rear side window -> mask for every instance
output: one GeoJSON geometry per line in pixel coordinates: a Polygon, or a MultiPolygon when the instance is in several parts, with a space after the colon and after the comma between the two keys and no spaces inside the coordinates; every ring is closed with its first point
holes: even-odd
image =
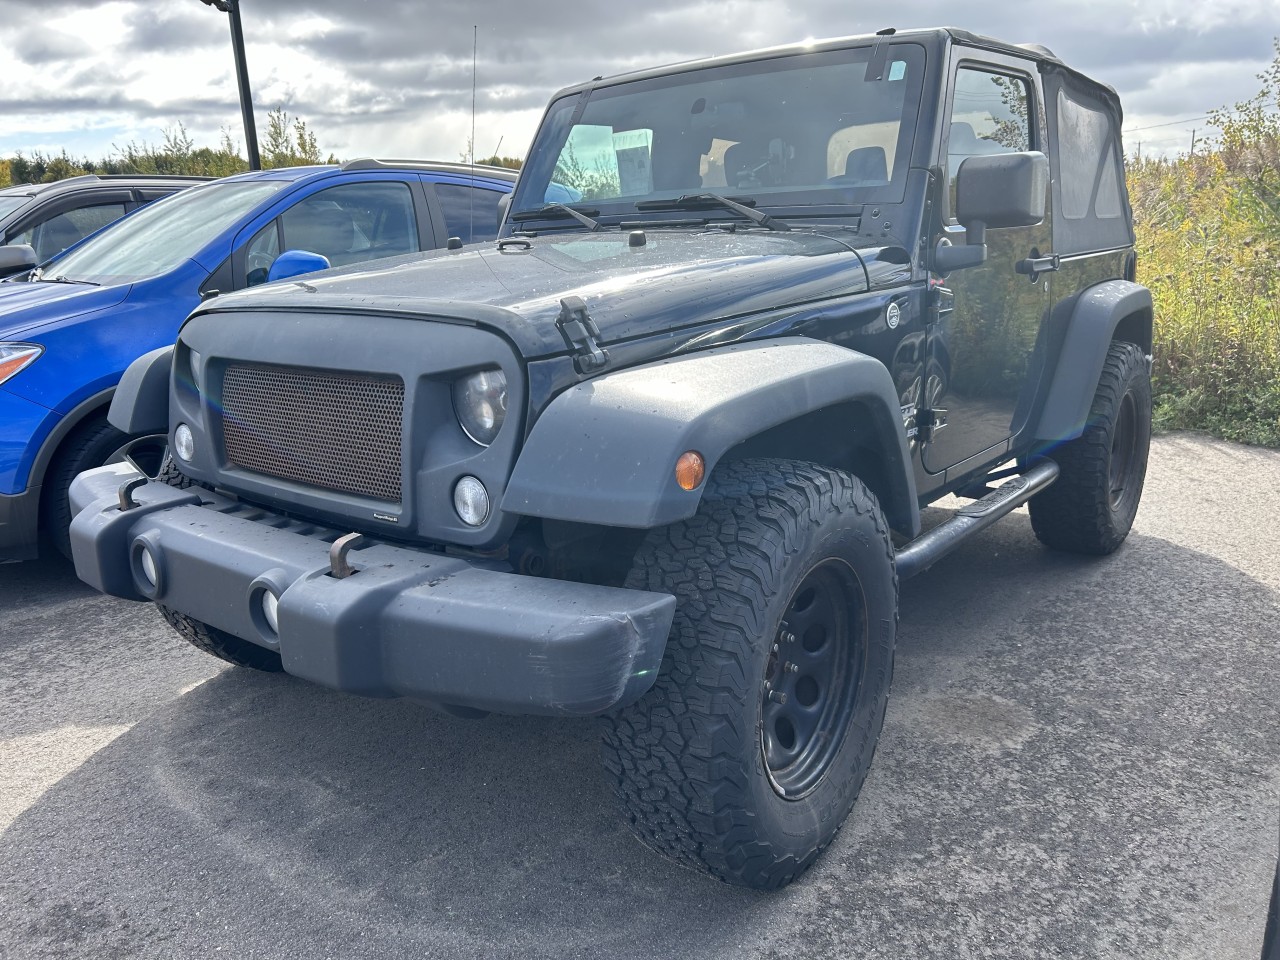
{"type": "Polygon", "coordinates": [[[503,195],[501,191],[480,187],[446,183],[435,183],[434,187],[438,198],[450,237],[458,237],[464,244],[496,239],[497,233],[498,203],[503,195]]]}
{"type": "Polygon", "coordinates": [[[1057,102],[1060,165],[1063,176],[1061,214],[1069,219],[1080,220],[1092,215],[1103,220],[1122,216],[1119,195],[1119,166],[1105,113],[1077,102],[1064,90],[1059,90],[1057,102]]]}
{"type": "Polygon", "coordinates": [[[1132,246],[1133,240],[1124,175],[1120,133],[1122,117],[1118,100],[1112,92],[1059,68],[1045,67],[1044,80],[1051,133],[1055,147],[1050,156],[1055,213],[1053,224],[1055,252],[1062,254],[1093,252],[1132,246]]]}

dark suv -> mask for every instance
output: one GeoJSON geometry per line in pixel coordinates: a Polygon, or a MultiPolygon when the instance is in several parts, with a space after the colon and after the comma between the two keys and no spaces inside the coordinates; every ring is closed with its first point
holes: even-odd
{"type": "MultiPolygon", "coordinates": [[[[131,366],[110,413],[121,431],[167,431],[174,459],[157,482],[111,466],[74,482],[73,551],[79,576],[112,596],[154,601],[183,638],[232,664],[291,673],[351,693],[422,698],[457,716],[494,712],[603,716],[604,765],[635,831],[648,845],[736,884],[779,887],[811,864],[853,808],[878,740],[892,678],[900,579],[918,574],[964,539],[1025,503],[1036,535],[1052,548],[1106,555],[1126,539],[1141,497],[1150,433],[1151,295],[1136,282],[1116,94],[1048,53],[946,29],[813,43],[595,80],[559,93],[546,111],[496,243],[375,271],[350,270],[211,300],[188,318],[175,345],[131,366]],[[925,532],[920,507],[950,493],[973,500],[925,532]],[[569,204],[547,192],[555,182],[582,194],[569,204]]],[[[998,591],[975,570],[974,590],[998,591]]]]}
{"type": "Polygon", "coordinates": [[[0,251],[0,278],[23,271],[48,259],[102,227],[141,206],[211,178],[190,176],[132,175],[86,175],[46,184],[26,184],[0,188],[0,246],[26,246],[32,248],[33,256],[25,259],[21,251],[0,251]]]}

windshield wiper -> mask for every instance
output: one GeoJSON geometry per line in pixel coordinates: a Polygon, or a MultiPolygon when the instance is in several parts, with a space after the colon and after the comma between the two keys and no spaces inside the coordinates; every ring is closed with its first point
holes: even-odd
{"type": "Polygon", "coordinates": [[[70,284],[90,285],[96,287],[102,285],[99,283],[81,279],[73,279],[62,275],[50,277],[41,277],[40,280],[44,282],[52,282],[70,284]]]}
{"type": "Polygon", "coordinates": [[[588,214],[598,214],[597,210],[580,211],[566,204],[558,202],[551,202],[533,210],[521,211],[511,215],[511,220],[520,221],[561,216],[571,217],[589,228],[593,233],[601,228],[601,223],[588,214]]]}
{"type": "Polygon", "coordinates": [[[712,206],[721,206],[771,230],[788,231],[792,229],[790,225],[753,208],[747,204],[755,204],[754,198],[741,198],[744,202],[712,193],[699,193],[701,194],[684,195],[673,199],[642,201],[635,204],[637,210],[688,209],[712,206]]]}

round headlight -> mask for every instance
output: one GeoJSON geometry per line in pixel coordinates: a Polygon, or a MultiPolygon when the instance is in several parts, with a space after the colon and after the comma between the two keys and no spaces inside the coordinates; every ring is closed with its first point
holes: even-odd
{"type": "Polygon", "coordinates": [[[489,497],[486,489],[480,480],[472,476],[463,476],[456,484],[454,492],[455,509],[462,520],[472,526],[481,526],[489,516],[489,497]]]}
{"type": "Polygon", "coordinates": [[[507,413],[507,387],[505,375],[501,370],[488,370],[475,373],[457,381],[454,385],[453,396],[456,414],[463,429],[472,440],[483,446],[489,446],[498,434],[507,413]]]}
{"type": "Polygon", "coordinates": [[[194,455],[194,436],[190,427],[184,423],[179,423],[174,432],[174,449],[181,460],[190,462],[194,455]]]}

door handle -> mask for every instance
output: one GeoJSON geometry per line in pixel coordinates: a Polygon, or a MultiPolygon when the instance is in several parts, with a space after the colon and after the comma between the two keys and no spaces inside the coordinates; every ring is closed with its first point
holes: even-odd
{"type": "Polygon", "coordinates": [[[1034,283],[1040,273],[1056,271],[1060,268],[1060,256],[1055,254],[1044,257],[1029,257],[1015,262],[1015,271],[1019,274],[1028,275],[1034,283]]]}

